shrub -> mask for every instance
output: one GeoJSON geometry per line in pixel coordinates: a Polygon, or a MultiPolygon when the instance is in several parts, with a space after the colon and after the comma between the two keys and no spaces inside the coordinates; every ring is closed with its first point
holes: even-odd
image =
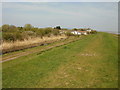
{"type": "Polygon", "coordinates": [[[70,32],[68,32],[64,34],[69,37],[69,36],[73,36],[75,35],[70,32]]]}
{"type": "Polygon", "coordinates": [[[34,27],[30,24],[25,24],[24,29],[26,30],[30,30],[34,27]]]}
{"type": "Polygon", "coordinates": [[[93,30],[89,33],[94,34],[98,33],[97,32],[96,30],[93,30]]]}
{"type": "Polygon", "coordinates": [[[54,33],[52,34],[56,36],[60,34],[59,31],[60,30],[54,29],[52,33],[54,33]]]}

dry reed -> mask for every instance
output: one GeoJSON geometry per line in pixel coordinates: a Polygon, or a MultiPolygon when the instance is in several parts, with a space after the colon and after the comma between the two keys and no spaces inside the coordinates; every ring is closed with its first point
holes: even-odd
{"type": "Polygon", "coordinates": [[[41,39],[40,37],[30,38],[26,40],[26,39],[22,41],[8,42],[3,42],[1,46],[0,44],[0,47],[2,47],[2,50],[7,49],[13,48],[16,47],[20,47],[34,44],[39,43],[41,43],[47,41],[53,41],[58,40],[62,38],[66,38],[66,36],[64,35],[60,35],[62,36],[54,36],[48,37],[44,37],[41,39]]]}

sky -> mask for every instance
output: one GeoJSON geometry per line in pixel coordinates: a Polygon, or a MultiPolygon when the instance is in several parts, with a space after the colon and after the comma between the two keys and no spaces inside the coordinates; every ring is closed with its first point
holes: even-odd
{"type": "Polygon", "coordinates": [[[3,2],[119,2],[119,0],[0,0],[3,2]]]}
{"type": "Polygon", "coordinates": [[[53,27],[58,25],[64,28],[91,28],[100,31],[108,31],[117,32],[118,28],[118,3],[116,2],[34,2],[30,1],[32,2],[4,2],[2,4],[2,24],[7,24],[19,26],[23,26],[26,24],[30,24],[36,27],[53,27]]]}

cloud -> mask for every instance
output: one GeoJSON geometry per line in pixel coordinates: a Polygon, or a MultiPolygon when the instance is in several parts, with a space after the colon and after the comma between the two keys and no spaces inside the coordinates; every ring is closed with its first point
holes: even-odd
{"type": "MultiPolygon", "coordinates": [[[[94,12],[95,13],[98,15],[102,16],[106,16],[110,15],[110,16],[114,15],[115,11],[113,9],[112,11],[110,7],[109,11],[107,8],[107,10],[104,8],[98,7],[100,8],[92,7],[92,5],[88,6],[90,5],[82,6],[82,7],[74,5],[68,5],[73,3],[63,3],[65,4],[61,6],[63,7],[58,6],[60,7],[56,7],[53,5],[61,5],[61,3],[53,3],[55,4],[51,3],[33,3],[29,4],[23,3],[13,3],[7,4],[5,3],[3,7],[5,9],[10,8],[15,10],[24,11],[42,11],[46,12],[44,11],[51,13],[55,13],[69,15],[77,16],[75,15],[80,16],[78,15],[83,16],[89,17],[92,13],[92,16],[94,12]],[[67,8],[66,6],[67,4],[67,8]]],[[[93,6],[95,4],[94,2],[93,6]]],[[[80,3],[79,5],[81,5],[80,3]]],[[[97,4],[98,6],[98,3],[97,4]]],[[[117,11],[117,8],[116,9],[117,11]]]]}
{"type": "Polygon", "coordinates": [[[19,26],[23,25],[22,26],[27,23],[30,23],[35,26],[40,27],[52,26],[60,25],[63,27],[73,28],[74,27],[78,28],[83,27],[89,27],[100,30],[117,30],[117,9],[117,3],[97,3],[99,2],[93,3],[72,3],[68,2],[64,3],[48,3],[43,2],[39,3],[3,3],[3,24],[7,23],[10,24],[14,24],[19,26]]]}

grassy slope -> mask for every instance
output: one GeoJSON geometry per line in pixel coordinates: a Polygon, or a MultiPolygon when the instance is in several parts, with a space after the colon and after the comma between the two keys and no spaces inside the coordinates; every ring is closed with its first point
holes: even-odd
{"type": "Polygon", "coordinates": [[[30,87],[37,87],[35,88],[44,87],[72,87],[81,87],[79,88],[85,87],[83,88],[90,87],[117,87],[117,81],[118,77],[117,70],[118,69],[117,64],[117,59],[118,61],[117,54],[117,38],[110,34],[104,33],[100,33],[97,35],[89,35],[78,41],[70,43],[70,44],[59,47],[57,47],[51,50],[45,52],[41,54],[35,54],[22,57],[12,61],[10,61],[3,63],[3,86],[4,88],[13,87],[11,88],[18,87],[25,87],[23,88],[30,87]]]}

